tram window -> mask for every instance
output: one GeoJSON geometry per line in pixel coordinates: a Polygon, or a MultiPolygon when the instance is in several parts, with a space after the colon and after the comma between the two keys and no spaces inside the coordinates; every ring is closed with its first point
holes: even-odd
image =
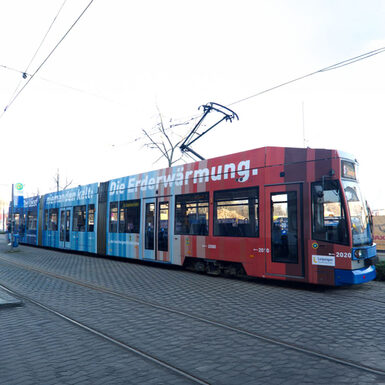
{"type": "Polygon", "coordinates": [[[298,263],[298,248],[297,199],[297,191],[291,191],[289,192],[275,193],[271,194],[271,248],[272,262],[294,263],[298,263]]]}
{"type": "Polygon", "coordinates": [[[110,205],[110,216],[109,231],[112,233],[116,233],[118,229],[118,202],[111,202],[110,205]]]}
{"type": "Polygon", "coordinates": [[[48,230],[49,218],[49,211],[46,209],[44,213],[44,230],[48,230]]]}
{"type": "Polygon", "coordinates": [[[205,193],[176,195],[175,217],[175,234],[184,235],[208,235],[209,197],[209,192],[205,193]]]}
{"type": "Polygon", "coordinates": [[[27,214],[27,219],[26,228],[29,230],[36,230],[37,228],[37,214],[36,212],[28,211],[27,214]]]}
{"type": "Polygon", "coordinates": [[[325,181],[322,183],[312,183],[312,231],[313,239],[318,240],[347,244],[348,239],[345,210],[341,198],[341,190],[337,181],[325,181]]]}
{"type": "Polygon", "coordinates": [[[57,231],[58,229],[58,208],[49,210],[49,230],[53,231],[57,231]]]}
{"type": "Polygon", "coordinates": [[[80,206],[76,206],[74,207],[73,220],[73,228],[72,226],[73,231],[82,232],[84,232],[86,227],[86,208],[85,204],[80,206]]]}
{"type": "Polygon", "coordinates": [[[88,213],[87,230],[89,232],[93,232],[94,230],[95,211],[95,206],[94,204],[90,204],[88,207],[88,213]]]}
{"type": "Polygon", "coordinates": [[[167,252],[168,250],[168,233],[169,211],[169,203],[167,202],[160,202],[159,205],[159,215],[158,242],[158,250],[167,252]]]}
{"type": "Polygon", "coordinates": [[[249,237],[259,237],[258,212],[258,187],[253,188],[241,189],[234,190],[220,191],[214,192],[214,236],[220,236],[249,237]]]}
{"type": "Polygon", "coordinates": [[[155,204],[153,203],[146,203],[145,210],[145,249],[150,250],[154,250],[154,244],[155,246],[154,239],[155,217],[155,204]]]}
{"type": "Polygon", "coordinates": [[[341,161],[341,167],[342,173],[341,173],[343,178],[356,179],[356,173],[355,164],[352,162],[345,161],[341,161]]]}
{"type": "Polygon", "coordinates": [[[130,201],[124,201],[120,202],[119,221],[119,233],[139,233],[140,225],[140,200],[132,200],[130,201]]]}
{"type": "Polygon", "coordinates": [[[26,227],[25,228],[26,224],[26,214],[21,214],[20,218],[19,231],[22,234],[24,234],[26,227]]]}

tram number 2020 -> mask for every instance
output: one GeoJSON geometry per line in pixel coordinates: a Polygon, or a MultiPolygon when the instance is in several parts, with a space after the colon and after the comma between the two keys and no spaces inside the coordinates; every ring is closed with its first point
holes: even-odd
{"type": "Polygon", "coordinates": [[[339,258],[351,258],[351,253],[345,252],[336,252],[336,257],[339,258]]]}

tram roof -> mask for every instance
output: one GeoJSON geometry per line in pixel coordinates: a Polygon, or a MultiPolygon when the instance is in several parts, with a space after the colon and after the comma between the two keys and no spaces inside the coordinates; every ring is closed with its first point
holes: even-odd
{"type": "Polygon", "coordinates": [[[340,158],[356,161],[354,156],[346,152],[338,150],[332,149],[299,148],[293,147],[267,146],[235,153],[216,157],[201,161],[193,162],[194,163],[205,162],[209,161],[213,163],[228,162],[233,159],[238,160],[253,159],[254,166],[259,167],[266,167],[285,164],[327,159],[340,158]]]}

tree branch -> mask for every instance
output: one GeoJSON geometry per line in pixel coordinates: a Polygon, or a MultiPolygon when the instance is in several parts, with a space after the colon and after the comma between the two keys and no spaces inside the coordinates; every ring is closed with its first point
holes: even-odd
{"type": "Polygon", "coordinates": [[[142,130],[145,135],[151,142],[155,147],[156,148],[163,154],[163,156],[167,157],[166,153],[164,153],[164,152],[160,146],[154,141],[146,131],[147,130],[142,129],[142,130]]]}

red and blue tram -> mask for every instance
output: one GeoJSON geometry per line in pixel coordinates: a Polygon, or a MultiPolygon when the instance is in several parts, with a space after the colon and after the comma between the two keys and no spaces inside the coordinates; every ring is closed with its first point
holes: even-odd
{"type": "Polygon", "coordinates": [[[178,166],[79,187],[30,199],[37,204],[18,212],[26,225],[21,236],[23,242],[40,246],[83,251],[108,256],[123,257],[185,266],[196,271],[212,274],[247,275],[257,277],[331,285],[359,284],[375,279],[376,247],[373,240],[369,210],[363,198],[357,178],[357,162],[351,155],[335,150],[300,148],[266,147],[178,166]]]}

